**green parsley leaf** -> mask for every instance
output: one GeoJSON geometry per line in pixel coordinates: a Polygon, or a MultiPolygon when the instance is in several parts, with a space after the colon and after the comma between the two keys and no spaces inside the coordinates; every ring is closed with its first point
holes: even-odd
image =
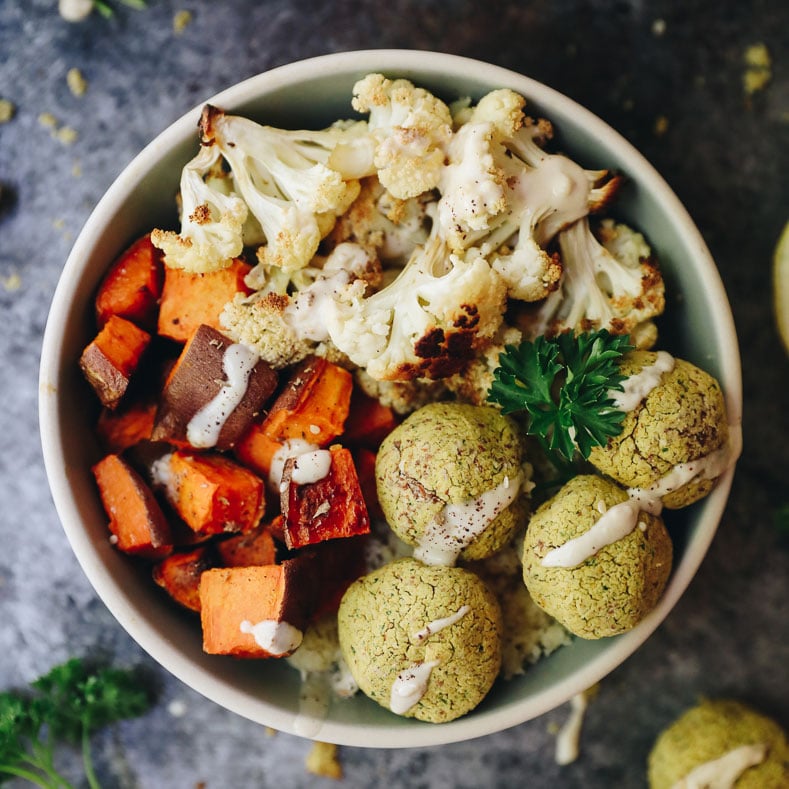
{"type": "Polygon", "coordinates": [[[53,762],[55,744],[60,741],[81,745],[86,778],[90,787],[96,789],[98,785],[90,755],[89,738],[96,730],[120,720],[141,715],[151,706],[154,700],[136,672],[92,665],[79,659],[72,659],[54,668],[47,674],[31,683],[31,693],[11,691],[0,693],[0,784],[8,777],[19,777],[44,787],[66,787],[71,785],[55,770],[53,762]]]}
{"type": "Polygon", "coordinates": [[[627,336],[613,335],[605,330],[574,335],[568,332],[552,338],[541,336],[532,341],[525,341],[518,346],[508,345],[500,357],[488,395],[488,401],[500,404],[504,414],[527,412],[527,434],[536,436],[547,452],[557,452],[567,460],[572,460],[577,451],[587,460],[593,446],[604,445],[608,438],[618,434],[625,414],[615,407],[609,392],[622,390],[623,375],[619,372],[619,362],[622,356],[633,348],[627,336]]]}

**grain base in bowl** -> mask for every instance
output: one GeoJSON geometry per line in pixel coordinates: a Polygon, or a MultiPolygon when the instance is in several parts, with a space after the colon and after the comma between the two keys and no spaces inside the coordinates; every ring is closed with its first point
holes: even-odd
{"type": "MultiPolygon", "coordinates": [[[[203,654],[195,623],[169,607],[146,577],[119,555],[107,540],[106,522],[89,469],[101,452],[91,438],[94,428],[76,362],[91,337],[92,298],[107,266],[133,239],[170,218],[180,170],[195,152],[194,129],[202,108],[195,108],[151,143],[119,177],[96,208],[75,245],[54,298],[43,348],[40,403],[42,439],[48,475],[58,511],[74,550],[93,586],[122,625],[156,660],[184,682],[225,707],[268,726],[342,744],[401,747],[452,742],[497,731],[546,712],[597,681],[633,652],[669,613],[701,563],[725,505],[732,474],[728,470],[705,501],[682,513],[672,530],[680,537],[673,574],[656,608],[632,632],[602,641],[574,641],[514,680],[496,684],[483,703],[468,716],[436,727],[396,717],[361,697],[333,705],[324,721],[307,721],[299,714],[299,675],[290,668],[268,660],[265,665],[229,661],[203,654]]],[[[467,95],[476,99],[493,89],[508,87],[526,96],[530,115],[549,117],[557,130],[560,146],[587,167],[607,167],[627,175],[628,183],[617,207],[618,216],[644,232],[660,261],[667,285],[671,326],[660,326],[668,346],[717,377],[726,396],[730,422],[739,420],[740,376],[733,325],[719,276],[699,234],[676,197],[657,174],[630,145],[598,119],[555,91],[515,73],[462,58],[425,52],[373,51],[346,53],[293,64],[256,76],[210,99],[210,104],[285,128],[321,128],[348,114],[351,89],[356,80],[373,71],[406,78],[448,100],[467,95]]]]}

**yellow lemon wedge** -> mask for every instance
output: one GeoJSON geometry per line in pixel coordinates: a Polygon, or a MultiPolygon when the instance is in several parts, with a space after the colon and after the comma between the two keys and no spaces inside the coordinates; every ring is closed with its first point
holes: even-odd
{"type": "Polygon", "coordinates": [[[789,354],[789,221],[784,227],[774,251],[773,262],[773,301],[775,317],[777,328],[785,349],[789,354]]]}

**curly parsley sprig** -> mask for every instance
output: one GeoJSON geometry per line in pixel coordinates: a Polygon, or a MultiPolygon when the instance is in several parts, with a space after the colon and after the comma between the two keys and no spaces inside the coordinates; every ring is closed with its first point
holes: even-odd
{"type": "Polygon", "coordinates": [[[153,704],[152,694],[142,685],[136,672],[109,667],[96,667],[76,658],[55,667],[47,674],[34,681],[29,692],[7,691],[0,693],[0,784],[11,777],[21,778],[46,789],[70,789],[71,785],[58,771],[54,763],[55,747],[58,741],[81,745],[86,778],[91,789],[100,789],[90,754],[90,737],[97,730],[122,719],[139,716],[153,704]]]}
{"type": "Polygon", "coordinates": [[[622,382],[626,377],[619,372],[619,361],[624,354],[633,349],[628,336],[614,335],[603,329],[598,331],[578,334],[567,333],[551,338],[540,336],[533,341],[526,341],[517,346],[507,345],[500,357],[487,400],[499,404],[506,415],[526,411],[528,434],[536,437],[548,452],[557,452],[570,462],[579,451],[584,460],[588,458],[592,447],[605,444],[608,438],[619,433],[625,413],[614,406],[610,391],[623,391],[622,382]]]}

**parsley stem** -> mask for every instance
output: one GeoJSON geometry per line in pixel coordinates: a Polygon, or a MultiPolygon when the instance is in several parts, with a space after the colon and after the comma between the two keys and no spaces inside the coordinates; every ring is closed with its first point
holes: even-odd
{"type": "Polygon", "coordinates": [[[54,789],[57,785],[48,781],[42,776],[28,769],[12,765],[0,764],[0,773],[3,773],[24,779],[44,789],[54,789]]]}
{"type": "Polygon", "coordinates": [[[91,789],[101,789],[100,785],[96,777],[90,752],[90,738],[87,726],[83,726],[82,737],[82,757],[86,778],[91,789]]]}
{"type": "Polygon", "coordinates": [[[36,741],[32,742],[32,756],[24,753],[23,757],[24,761],[42,771],[49,779],[49,783],[43,784],[54,789],[60,787],[63,789],[73,789],[73,786],[55,769],[53,759],[54,752],[53,751],[54,747],[51,736],[48,736],[46,744],[36,741]]]}

